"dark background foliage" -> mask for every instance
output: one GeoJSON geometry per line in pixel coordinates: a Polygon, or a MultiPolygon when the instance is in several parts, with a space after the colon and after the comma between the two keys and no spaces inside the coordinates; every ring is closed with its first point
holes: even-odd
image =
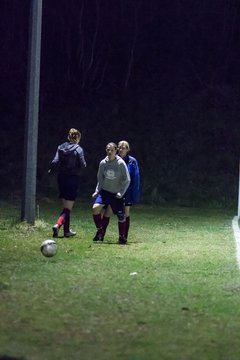
{"type": "MultiPolygon", "coordinates": [[[[105,144],[110,141],[128,140],[132,148],[132,155],[138,159],[142,178],[142,201],[161,204],[171,202],[187,205],[203,204],[230,205],[236,202],[238,184],[240,91],[240,3],[236,0],[175,0],[171,1],[145,0],[43,0],[41,68],[37,192],[49,196],[56,193],[55,177],[47,176],[47,170],[58,144],[64,141],[70,127],[78,127],[82,132],[82,142],[89,168],[82,174],[81,196],[90,196],[95,186],[98,163],[105,155],[105,144]]],[[[0,83],[1,144],[0,179],[2,194],[20,193],[22,180],[23,150],[25,118],[29,20],[30,0],[1,0],[0,25],[1,36],[0,83]]]]}

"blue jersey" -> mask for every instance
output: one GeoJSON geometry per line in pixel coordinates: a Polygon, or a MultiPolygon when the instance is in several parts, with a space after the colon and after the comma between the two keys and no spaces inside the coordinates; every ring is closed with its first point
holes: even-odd
{"type": "Polygon", "coordinates": [[[124,196],[126,205],[128,203],[134,204],[138,202],[139,202],[140,196],[140,176],[139,169],[137,161],[134,157],[128,155],[123,158],[127,166],[130,175],[130,179],[131,181],[129,186],[124,196]]]}

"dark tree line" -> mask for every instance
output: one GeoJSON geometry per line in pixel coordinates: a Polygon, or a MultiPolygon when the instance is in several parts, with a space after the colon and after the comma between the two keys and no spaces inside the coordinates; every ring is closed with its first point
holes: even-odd
{"type": "MultiPolygon", "coordinates": [[[[41,79],[43,102],[61,101],[68,96],[79,102],[82,94],[89,93],[111,94],[113,90],[117,96],[128,89],[142,93],[158,89],[162,96],[171,99],[177,95],[172,92],[176,85],[191,91],[201,91],[210,95],[213,102],[219,98],[233,96],[239,86],[239,0],[184,1],[176,0],[170,3],[166,1],[126,0],[117,1],[101,0],[72,0],[68,2],[64,0],[43,0],[42,67],[41,79]]],[[[1,0],[1,45],[2,50],[1,67],[1,90],[5,95],[8,89],[11,94],[20,90],[24,93],[25,83],[28,23],[30,0],[1,0]]],[[[24,94],[18,93],[16,97],[24,94]]]]}
{"type": "MultiPolygon", "coordinates": [[[[83,130],[83,141],[89,161],[86,190],[95,183],[96,164],[104,154],[105,141],[126,138],[131,142],[135,154],[139,159],[142,171],[144,198],[157,202],[171,201],[185,199],[185,203],[193,203],[196,198],[202,201],[231,202],[236,196],[237,178],[240,82],[239,70],[240,48],[240,3],[236,0],[175,0],[171,1],[121,0],[117,1],[103,0],[43,0],[41,76],[39,140],[39,191],[46,192],[46,184],[51,187],[51,182],[46,178],[45,170],[57,143],[63,139],[68,128],[73,125],[83,130]]],[[[6,179],[5,173],[12,174],[11,180],[1,181],[4,188],[21,181],[21,152],[24,124],[28,37],[28,24],[30,0],[2,0],[0,5],[1,55],[0,90],[2,126],[2,151],[8,153],[8,166],[2,159],[1,178],[6,179]],[[17,152],[9,151],[10,139],[16,143],[17,152]],[[13,176],[17,169],[18,176],[13,176]]]]}

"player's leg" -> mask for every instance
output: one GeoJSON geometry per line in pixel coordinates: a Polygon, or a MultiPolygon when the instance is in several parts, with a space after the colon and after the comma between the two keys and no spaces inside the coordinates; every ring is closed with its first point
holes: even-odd
{"type": "Polygon", "coordinates": [[[126,220],[125,231],[125,236],[127,240],[128,236],[130,225],[130,206],[127,206],[126,204],[125,209],[125,216],[126,220]]]}
{"type": "Polygon", "coordinates": [[[67,237],[71,237],[76,235],[76,232],[71,229],[70,228],[70,215],[75,201],[71,200],[69,200],[63,199],[63,205],[65,210],[66,216],[65,215],[64,230],[64,236],[67,237]]]}
{"type": "Polygon", "coordinates": [[[103,234],[102,221],[102,217],[101,213],[103,208],[105,205],[103,202],[103,200],[101,194],[99,194],[96,199],[94,204],[92,208],[93,220],[95,224],[97,231],[93,239],[93,241],[103,241],[104,236],[103,234]]]}
{"type": "Polygon", "coordinates": [[[102,214],[102,222],[103,236],[105,236],[106,230],[109,224],[110,218],[112,215],[113,214],[112,209],[110,205],[108,205],[104,210],[104,212],[102,214]]]}
{"type": "Polygon", "coordinates": [[[113,213],[117,215],[118,219],[118,224],[119,240],[119,244],[126,244],[127,242],[126,235],[125,237],[126,227],[126,220],[125,215],[124,202],[122,198],[120,199],[115,198],[115,201],[111,204],[113,212],[113,213]]]}
{"type": "Polygon", "coordinates": [[[58,178],[59,196],[62,200],[63,208],[57,220],[56,224],[52,227],[53,233],[53,237],[58,237],[59,230],[63,225],[64,229],[64,237],[68,237],[76,235],[76,232],[70,230],[70,214],[72,210],[77,194],[79,183],[79,178],[76,176],[69,176],[64,174],[60,174],[58,178]]]}
{"type": "Polygon", "coordinates": [[[66,212],[66,216],[64,226],[64,236],[67,237],[71,237],[76,235],[76,232],[71,229],[70,226],[70,217],[73,206],[76,199],[79,186],[79,177],[74,175],[70,175],[72,176],[68,176],[66,184],[65,192],[66,196],[64,196],[63,203],[64,208],[66,212]]]}

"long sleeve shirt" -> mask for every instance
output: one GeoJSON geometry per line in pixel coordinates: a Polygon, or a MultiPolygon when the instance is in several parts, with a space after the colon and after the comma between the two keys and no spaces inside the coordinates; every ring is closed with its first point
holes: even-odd
{"type": "Polygon", "coordinates": [[[128,168],[129,174],[130,174],[131,182],[124,196],[126,204],[127,203],[129,202],[133,204],[139,202],[140,196],[140,174],[137,160],[133,157],[129,155],[127,155],[127,156],[123,158],[128,168]]]}
{"type": "Polygon", "coordinates": [[[120,156],[116,155],[115,159],[111,160],[107,157],[100,162],[98,171],[97,175],[98,183],[95,191],[98,193],[102,189],[112,193],[120,193],[121,197],[124,195],[130,183],[130,177],[128,169],[126,164],[120,156]]]}
{"type": "Polygon", "coordinates": [[[52,161],[51,165],[51,169],[58,168],[59,173],[65,173],[70,175],[74,175],[79,173],[79,169],[82,167],[84,168],[86,167],[86,163],[83,150],[78,144],[70,143],[71,142],[66,142],[58,146],[54,159],[52,161]]]}

